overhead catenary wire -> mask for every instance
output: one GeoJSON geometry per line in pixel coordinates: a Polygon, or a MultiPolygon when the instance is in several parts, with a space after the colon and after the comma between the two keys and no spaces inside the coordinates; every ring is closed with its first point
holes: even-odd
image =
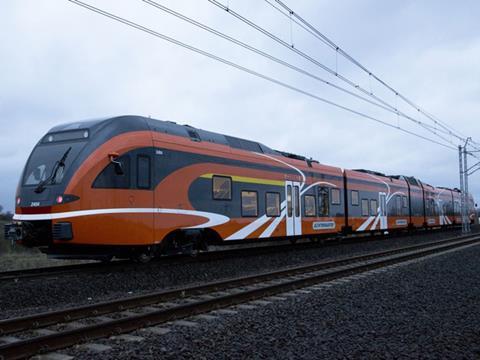
{"type": "MultiPolygon", "coordinates": [[[[289,16],[293,16],[300,21],[295,23],[319,39],[338,53],[339,53],[348,60],[361,69],[391,91],[397,95],[403,100],[413,107],[419,112],[423,113],[433,121],[438,124],[443,126],[447,131],[449,129],[453,131],[448,125],[437,119],[435,119],[429,114],[400,93],[381,79],[340,47],[303,18],[297,13],[280,0],[273,0],[288,12],[289,16]]],[[[269,0],[263,0],[269,4],[272,5],[269,0]]],[[[278,11],[280,9],[279,9],[274,6],[278,11]]],[[[286,15],[283,11],[282,14],[286,15]]]]}
{"type": "MultiPolygon", "coordinates": [[[[353,63],[358,66],[369,75],[369,80],[373,77],[385,87],[386,82],[378,79],[379,78],[359,62],[349,55],[340,47],[298,15],[298,14],[281,1],[275,0],[286,11],[284,11],[274,4],[273,5],[272,0],[263,0],[269,5],[284,16],[289,18],[294,23],[305,31],[310,34],[335,51],[335,57],[337,62],[338,53],[340,52],[342,56],[348,55],[346,57],[349,61],[354,60],[353,63]],[[299,21],[295,19],[299,18],[303,23],[303,24],[299,21]],[[304,24],[309,25],[309,27],[305,26],[304,24]]],[[[432,114],[421,108],[406,98],[408,105],[413,106],[416,111],[425,116],[435,124],[441,126],[437,130],[436,126],[427,125],[444,134],[454,137],[463,142],[468,137],[460,131],[454,129],[450,126],[432,114]]],[[[387,89],[394,92],[396,96],[402,95],[397,90],[387,84],[387,89]]],[[[472,147],[479,150],[480,143],[472,140],[472,147]]],[[[480,159],[479,157],[475,156],[476,158],[480,159]]]]}
{"type": "Polygon", "coordinates": [[[91,11],[121,23],[128,26],[179,46],[196,53],[212,59],[257,77],[317,100],[335,107],[376,122],[432,143],[451,149],[456,149],[456,148],[436,140],[427,137],[406,129],[399,127],[387,122],[339,104],[289,84],[245,67],[203,50],[160,33],[154,30],[101,9],[84,2],[77,0],[67,0],[70,2],[91,11]]]}
{"type": "MultiPolygon", "coordinates": [[[[215,29],[171,9],[153,0],[140,0],[147,4],[176,17],[208,32],[226,40],[252,52],[297,72],[307,76],[323,83],[347,94],[378,107],[384,110],[406,118],[416,124],[430,129],[431,132],[438,136],[437,131],[443,132],[441,130],[435,129],[429,124],[422,124],[417,120],[399,111],[393,110],[391,106],[388,107],[355,93],[335,84],[301,68],[278,58],[268,53],[215,29]]],[[[439,137],[443,140],[453,145],[456,145],[440,135],[439,137]]]]}
{"type": "Polygon", "coordinates": [[[287,17],[292,20],[293,24],[294,23],[305,31],[309,33],[316,38],[321,41],[326,45],[330,47],[332,46],[327,42],[321,38],[319,37],[313,32],[306,27],[293,17],[294,13],[290,14],[288,11],[288,14],[283,11],[269,0],[264,0],[265,2],[278,12],[284,16],[287,17]]]}
{"type": "Polygon", "coordinates": [[[454,129],[446,123],[429,113],[390,85],[362,64],[338,45],[303,18],[281,0],[273,0],[286,11],[284,12],[273,4],[272,5],[271,0],[263,0],[276,9],[285,16],[291,17],[295,18],[295,23],[303,29],[315,37],[335,51],[336,53],[341,55],[377,81],[417,111],[445,130],[451,135],[463,142],[467,137],[454,129]]]}
{"type": "Polygon", "coordinates": [[[140,0],[152,6],[176,17],[213,34],[239,46],[266,58],[281,65],[314,79],[345,93],[388,111],[392,111],[389,108],[383,105],[357,94],[347,89],[337,85],[310,72],[291,64],[255,47],[230,36],[222,32],[197,21],[191,18],[177,12],[157,2],[150,0],[140,0]]]}
{"type": "Polygon", "coordinates": [[[372,94],[367,90],[362,87],[358,84],[338,73],[334,70],[305,53],[292,46],[287,42],[250,20],[236,12],[230,7],[228,8],[223,4],[216,0],[208,0],[209,2],[230,14],[263,34],[268,37],[285,47],[296,53],[300,56],[311,62],[322,69],[341,80],[358,90],[373,98],[386,106],[390,107],[391,105],[385,102],[381,99],[372,94]]]}
{"type": "Polygon", "coordinates": [[[436,136],[449,143],[454,146],[457,146],[452,141],[438,134],[438,131],[432,130],[432,126],[411,117],[401,112],[393,106],[353,81],[334,70],[297,48],[290,46],[290,44],[264,28],[236,12],[222,3],[216,0],[208,0],[209,2],[248,25],[281,45],[307,60],[356,89],[386,106],[390,108],[400,115],[414,122],[436,136]]]}

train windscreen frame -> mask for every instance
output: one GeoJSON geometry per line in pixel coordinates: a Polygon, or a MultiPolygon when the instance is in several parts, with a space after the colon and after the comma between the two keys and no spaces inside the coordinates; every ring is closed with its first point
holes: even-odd
{"type": "Polygon", "coordinates": [[[56,165],[58,168],[55,175],[46,185],[60,184],[63,181],[64,175],[71,165],[74,160],[85,145],[86,141],[73,141],[71,142],[61,142],[43,143],[36,146],[31,155],[26,165],[22,182],[23,186],[37,186],[42,182],[48,179],[51,174],[55,173],[55,169],[56,165]],[[68,150],[68,155],[65,159],[64,166],[59,167],[57,166],[58,162],[64,157],[68,150]]]}

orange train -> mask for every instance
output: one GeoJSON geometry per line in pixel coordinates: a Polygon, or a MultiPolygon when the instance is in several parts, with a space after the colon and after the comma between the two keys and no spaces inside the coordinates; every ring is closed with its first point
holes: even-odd
{"type": "MultiPolygon", "coordinates": [[[[240,241],[258,241],[264,239],[280,239],[316,238],[341,234],[448,226],[460,224],[460,193],[457,189],[435,188],[412,177],[402,176],[388,176],[367,170],[344,170],[293,154],[273,150],[262,144],[170,122],[135,116],[118,117],[72,123],[52,128],[36,145],[27,162],[17,190],[14,222],[6,227],[6,235],[29,247],[38,247],[55,257],[94,258],[131,257],[146,260],[158,254],[188,252],[207,249],[209,244],[222,244],[240,241]]],[[[473,198],[469,197],[469,212],[473,220],[474,207],[473,198]]]]}

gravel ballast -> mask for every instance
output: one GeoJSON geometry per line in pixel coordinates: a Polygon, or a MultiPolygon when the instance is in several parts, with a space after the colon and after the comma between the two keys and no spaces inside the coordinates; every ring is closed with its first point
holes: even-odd
{"type": "Polygon", "coordinates": [[[354,243],[341,244],[269,254],[245,256],[238,258],[229,258],[198,263],[180,263],[168,264],[154,263],[141,266],[127,266],[123,271],[118,269],[107,272],[66,275],[51,278],[29,279],[0,283],[0,318],[6,318],[53,310],[150,292],[175,287],[179,287],[245,275],[271,271],[281,268],[360,254],[422,243],[452,237],[456,234],[452,231],[443,233],[431,233],[354,243]]]}
{"type": "Polygon", "coordinates": [[[237,313],[225,314],[214,314],[217,318],[187,319],[191,324],[164,324],[169,331],[153,332],[142,330],[129,334],[138,340],[132,341],[106,339],[94,341],[113,348],[100,354],[79,347],[67,349],[61,352],[80,358],[100,357],[104,359],[133,358],[151,359],[162,358],[203,358],[207,359],[228,358],[312,358],[432,358],[480,358],[480,313],[479,309],[480,293],[480,273],[479,268],[480,244],[465,249],[456,251],[352,279],[346,282],[336,281],[311,292],[298,292],[293,296],[281,295],[270,303],[231,309],[237,313]]]}

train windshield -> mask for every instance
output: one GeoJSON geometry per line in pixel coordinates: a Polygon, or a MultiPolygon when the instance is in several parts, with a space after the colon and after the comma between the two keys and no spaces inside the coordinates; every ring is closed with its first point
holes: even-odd
{"type": "Polygon", "coordinates": [[[34,150],[27,164],[24,175],[23,184],[27,186],[34,186],[44,182],[45,185],[54,184],[58,184],[62,182],[64,175],[86,142],[81,141],[76,141],[78,142],[65,143],[39,144],[34,150]]]}

